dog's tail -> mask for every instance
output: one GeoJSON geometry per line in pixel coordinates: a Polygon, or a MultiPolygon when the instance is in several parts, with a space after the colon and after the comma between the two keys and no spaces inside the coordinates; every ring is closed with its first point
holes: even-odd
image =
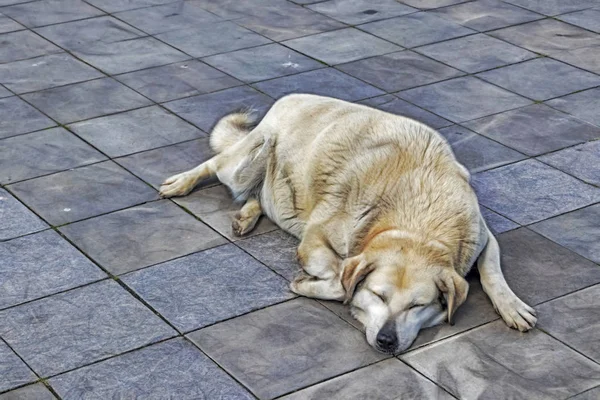
{"type": "Polygon", "coordinates": [[[213,151],[217,153],[221,153],[226,149],[244,138],[257,124],[257,113],[252,109],[246,109],[229,114],[219,120],[214,127],[210,136],[210,145],[213,151]]]}

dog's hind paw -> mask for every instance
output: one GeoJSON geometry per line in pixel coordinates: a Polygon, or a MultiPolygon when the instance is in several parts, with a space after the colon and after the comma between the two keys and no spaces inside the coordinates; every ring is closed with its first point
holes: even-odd
{"type": "Polygon", "coordinates": [[[163,182],[159,190],[159,195],[164,198],[187,195],[193,188],[195,183],[193,178],[189,174],[185,173],[181,173],[170,177],[163,182]]]}
{"type": "Polygon", "coordinates": [[[536,313],[534,309],[526,304],[515,296],[515,297],[494,305],[497,311],[501,316],[507,325],[512,328],[517,329],[522,332],[530,330],[534,327],[537,321],[536,313]]]}

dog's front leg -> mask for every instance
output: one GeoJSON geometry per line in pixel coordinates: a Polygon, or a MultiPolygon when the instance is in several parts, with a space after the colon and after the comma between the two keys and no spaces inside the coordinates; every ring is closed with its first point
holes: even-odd
{"type": "Polygon", "coordinates": [[[488,242],[478,260],[478,268],[480,275],[483,289],[490,298],[496,310],[504,320],[508,326],[523,331],[531,330],[535,325],[537,319],[535,315],[535,310],[526,304],[515,295],[508,285],[501,270],[500,259],[500,252],[498,244],[492,233],[488,229],[488,242]]]}

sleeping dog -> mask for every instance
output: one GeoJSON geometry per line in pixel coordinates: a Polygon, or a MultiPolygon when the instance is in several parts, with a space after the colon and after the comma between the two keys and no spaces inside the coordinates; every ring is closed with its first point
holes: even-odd
{"type": "Polygon", "coordinates": [[[364,325],[368,344],[383,352],[394,353],[408,349],[421,328],[452,321],[454,312],[467,298],[468,284],[464,277],[476,261],[482,286],[499,314],[509,326],[525,332],[536,324],[535,312],[512,292],[501,273],[499,245],[482,218],[475,193],[469,183],[470,174],[456,159],[449,145],[435,130],[414,120],[337,99],[305,94],[295,94],[278,99],[258,125],[251,111],[228,114],[216,124],[211,134],[210,145],[217,155],[195,168],[169,178],[161,185],[160,194],[165,197],[186,195],[202,180],[215,176],[245,203],[233,218],[232,227],[237,236],[250,232],[263,213],[283,229],[301,240],[297,255],[303,271],[290,285],[292,291],[302,296],[350,303],[352,315],[364,325]]]}

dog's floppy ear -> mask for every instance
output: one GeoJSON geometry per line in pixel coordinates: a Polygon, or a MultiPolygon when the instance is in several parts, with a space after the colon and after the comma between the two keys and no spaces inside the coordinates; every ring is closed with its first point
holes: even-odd
{"type": "Polygon", "coordinates": [[[466,300],[469,288],[468,282],[453,269],[447,268],[442,268],[434,280],[438,288],[444,295],[447,305],[447,319],[449,324],[453,325],[453,316],[457,308],[466,300]]]}
{"type": "Polygon", "coordinates": [[[374,264],[368,262],[364,254],[361,254],[357,256],[349,258],[343,261],[342,266],[341,282],[346,292],[344,300],[344,304],[346,304],[352,299],[355,289],[359,282],[363,280],[368,274],[374,270],[374,264]]]}

